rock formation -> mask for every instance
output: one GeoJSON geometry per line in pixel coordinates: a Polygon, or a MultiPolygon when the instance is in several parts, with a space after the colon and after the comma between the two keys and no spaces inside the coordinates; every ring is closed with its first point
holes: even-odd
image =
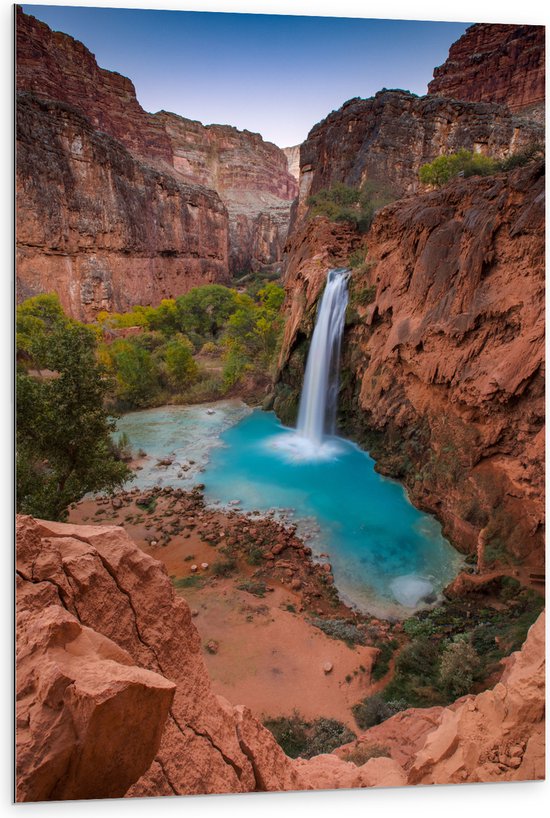
{"type": "Polygon", "coordinates": [[[280,262],[288,229],[291,204],[297,194],[296,179],[288,172],[286,158],[282,150],[271,143],[265,142],[260,135],[223,125],[206,125],[166,112],[160,112],[154,116],[163,126],[170,139],[173,166],[180,177],[192,183],[199,183],[217,191],[228,209],[230,233],[230,271],[235,274],[253,270],[280,262]]]}
{"type": "Polygon", "coordinates": [[[226,126],[205,126],[165,112],[150,115],[139,106],[131,80],[98,67],[93,55],[80,43],[17,9],[17,89],[24,93],[18,133],[18,181],[24,192],[17,207],[18,271],[18,298],[54,289],[73,316],[90,318],[100,309],[123,309],[134,303],[156,303],[157,299],[186,292],[191,286],[212,281],[227,282],[232,274],[280,264],[293,200],[297,191],[296,179],[289,173],[284,152],[255,134],[226,126]],[[72,143],[60,135],[59,110],[77,115],[84,134],[73,138],[96,145],[82,158],[72,143]],[[41,133],[32,128],[27,109],[31,98],[49,103],[41,108],[41,133]],[[47,202],[55,202],[55,212],[43,230],[40,225],[47,202]],[[55,169],[51,180],[43,166],[45,156],[55,169]],[[40,187],[33,191],[29,178],[40,177],[40,187]],[[60,229],[71,232],[71,242],[59,235],[60,229]],[[120,198],[131,190],[129,206],[120,198]],[[98,213],[106,204],[106,215],[100,220],[98,213]]]}
{"type": "Polygon", "coordinates": [[[512,114],[505,106],[486,102],[466,102],[430,96],[418,97],[408,92],[383,90],[370,99],[352,99],[313,128],[301,146],[300,163],[299,217],[305,213],[309,196],[338,182],[357,187],[368,181],[375,181],[397,197],[419,191],[418,172],[421,166],[443,153],[450,153],[462,148],[502,158],[544,138],[543,126],[512,114]]]}
{"type": "Polygon", "coordinates": [[[65,310],[74,317],[91,320],[98,310],[127,310],[135,303],[158,303],[162,298],[175,297],[191,287],[209,282],[228,282],[228,221],[225,207],[214,190],[184,182],[134,158],[119,141],[93,128],[86,117],[64,103],[41,100],[30,94],[19,94],[17,109],[17,264],[19,300],[43,292],[57,292],[65,310]]]}
{"type": "Polygon", "coordinates": [[[544,26],[489,24],[476,24],[469,27],[463,36],[451,46],[448,58],[444,64],[434,69],[434,79],[428,84],[428,94],[437,96],[471,101],[496,102],[506,105],[510,110],[537,118],[544,124],[545,72],[545,37],[544,26]]]}
{"type": "Polygon", "coordinates": [[[288,168],[290,174],[293,175],[296,180],[299,181],[300,167],[300,145],[284,148],[283,150],[287,158],[288,168]]]}
{"type": "MultiPolygon", "coordinates": [[[[544,326],[544,169],[540,161],[506,175],[458,180],[437,191],[395,202],[380,211],[364,241],[364,263],[353,271],[342,367],[341,428],[365,445],[378,460],[378,468],[405,481],[414,503],[437,514],[453,543],[464,552],[483,552],[486,566],[496,559],[540,564],[543,560],[544,326]]],[[[275,407],[287,422],[292,421],[303,373],[303,364],[317,299],[324,284],[328,263],[346,263],[355,245],[349,226],[330,225],[320,217],[305,222],[289,242],[289,265],[285,282],[287,321],[275,407]]]]}
{"type": "Polygon", "coordinates": [[[463,698],[449,708],[431,708],[428,720],[422,710],[408,710],[360,737],[368,744],[374,731],[403,732],[403,743],[414,748],[397,758],[374,758],[359,767],[332,754],[294,761],[286,757],[271,735],[244,706],[233,706],[212,692],[202,655],[200,640],[186,603],[173,589],[164,567],[135,546],[121,528],[110,526],[78,526],[19,518],[17,534],[18,714],[17,741],[17,797],[18,801],[82,798],[233,792],[350,787],[390,786],[451,780],[469,781],[541,778],[544,759],[544,646],[542,617],[532,629],[521,653],[513,656],[502,680],[492,691],[463,698]]]}

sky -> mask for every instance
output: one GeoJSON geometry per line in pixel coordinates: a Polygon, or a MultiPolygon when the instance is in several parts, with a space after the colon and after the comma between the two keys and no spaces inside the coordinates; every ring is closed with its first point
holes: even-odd
{"type": "Polygon", "coordinates": [[[263,138],[285,148],[303,142],[312,126],[352,97],[369,97],[382,88],[400,88],[424,95],[434,67],[445,61],[450,45],[463,34],[469,23],[429,22],[319,17],[30,5],[23,4],[24,11],[83,42],[95,55],[99,66],[122,73],[133,81],[140,104],[147,111],[167,110],[204,123],[228,124],[262,134],[263,138]]]}

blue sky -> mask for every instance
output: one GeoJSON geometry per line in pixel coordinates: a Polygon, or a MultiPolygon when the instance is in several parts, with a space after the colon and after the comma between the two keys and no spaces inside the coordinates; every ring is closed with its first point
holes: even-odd
{"type": "Polygon", "coordinates": [[[312,126],[351,97],[368,97],[382,88],[401,88],[423,95],[434,68],[446,59],[449,47],[465,30],[468,23],[428,22],[293,16],[25,5],[24,10],[47,23],[51,28],[70,34],[84,43],[96,56],[99,66],[125,74],[134,82],[139,102],[148,111],[168,110],[202,122],[227,124],[261,133],[264,138],[284,147],[302,142],[312,126]]]}

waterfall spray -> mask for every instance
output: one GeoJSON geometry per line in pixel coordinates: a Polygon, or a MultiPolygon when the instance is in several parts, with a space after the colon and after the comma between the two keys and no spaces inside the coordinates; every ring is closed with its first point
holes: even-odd
{"type": "Polygon", "coordinates": [[[336,268],[329,271],[326,285],[319,308],[307,361],[304,383],[301,396],[297,428],[298,434],[317,447],[321,445],[325,434],[335,434],[337,400],[339,388],[339,366],[341,342],[344,326],[344,320],[348,299],[348,282],[350,270],[346,268],[336,268]]]}

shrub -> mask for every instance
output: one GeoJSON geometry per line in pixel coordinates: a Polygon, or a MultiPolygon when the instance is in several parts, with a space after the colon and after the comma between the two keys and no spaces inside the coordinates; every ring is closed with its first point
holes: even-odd
{"type": "Polygon", "coordinates": [[[501,164],[502,169],[506,171],[512,170],[518,167],[521,167],[536,159],[543,158],[545,152],[544,145],[538,143],[534,143],[519,151],[505,159],[501,164]]]}
{"type": "Polygon", "coordinates": [[[355,624],[342,619],[325,619],[318,617],[314,617],[309,622],[321,630],[327,635],[332,638],[341,640],[345,642],[350,646],[358,644],[365,645],[365,635],[355,624]]]}
{"type": "Polygon", "coordinates": [[[228,577],[235,571],[236,567],[236,559],[229,557],[225,559],[215,562],[212,568],[212,572],[215,576],[220,577],[228,577]]]}
{"type": "Polygon", "coordinates": [[[397,640],[391,640],[388,642],[382,642],[375,644],[379,649],[379,653],[376,658],[374,666],[371,674],[374,681],[378,681],[388,673],[389,668],[389,664],[394,652],[398,645],[397,640]]]}
{"type": "Polygon", "coordinates": [[[366,232],[369,228],[377,211],[394,199],[393,195],[376,182],[367,182],[359,189],[348,186],[340,182],[336,182],[330,188],[322,189],[308,199],[307,203],[310,208],[310,216],[323,215],[333,221],[346,221],[354,224],[360,232],[366,232]]]}
{"type": "Polygon", "coordinates": [[[443,651],[440,667],[440,678],[443,687],[448,694],[454,697],[458,697],[468,693],[473,683],[474,677],[480,665],[480,660],[476,652],[470,643],[463,638],[448,644],[443,651]]]}
{"type": "Polygon", "coordinates": [[[353,740],[356,736],[343,724],[333,719],[319,718],[312,722],[306,721],[295,711],[292,716],[265,720],[264,725],[272,734],[287,756],[294,758],[301,757],[307,759],[319,754],[328,753],[340,746],[353,740]]]}
{"type": "Polygon", "coordinates": [[[353,763],[357,766],[362,766],[372,758],[385,757],[391,757],[391,753],[387,747],[375,744],[371,745],[362,743],[356,745],[351,749],[347,750],[342,756],[345,761],[353,763]]]}
{"type": "Polygon", "coordinates": [[[245,591],[251,594],[261,598],[265,596],[266,591],[266,587],[265,583],[260,581],[257,582],[250,580],[237,584],[237,589],[245,591]]]}
{"type": "Polygon", "coordinates": [[[474,175],[488,176],[500,170],[500,165],[498,161],[482,154],[474,153],[465,149],[461,149],[455,153],[436,157],[432,162],[424,164],[419,170],[419,178],[422,183],[440,187],[460,174],[466,177],[474,175]]]}
{"type": "Polygon", "coordinates": [[[359,727],[364,730],[381,723],[397,713],[409,707],[408,702],[404,700],[393,700],[385,701],[381,694],[375,694],[364,699],[360,702],[352,707],[352,712],[359,727]]]}

